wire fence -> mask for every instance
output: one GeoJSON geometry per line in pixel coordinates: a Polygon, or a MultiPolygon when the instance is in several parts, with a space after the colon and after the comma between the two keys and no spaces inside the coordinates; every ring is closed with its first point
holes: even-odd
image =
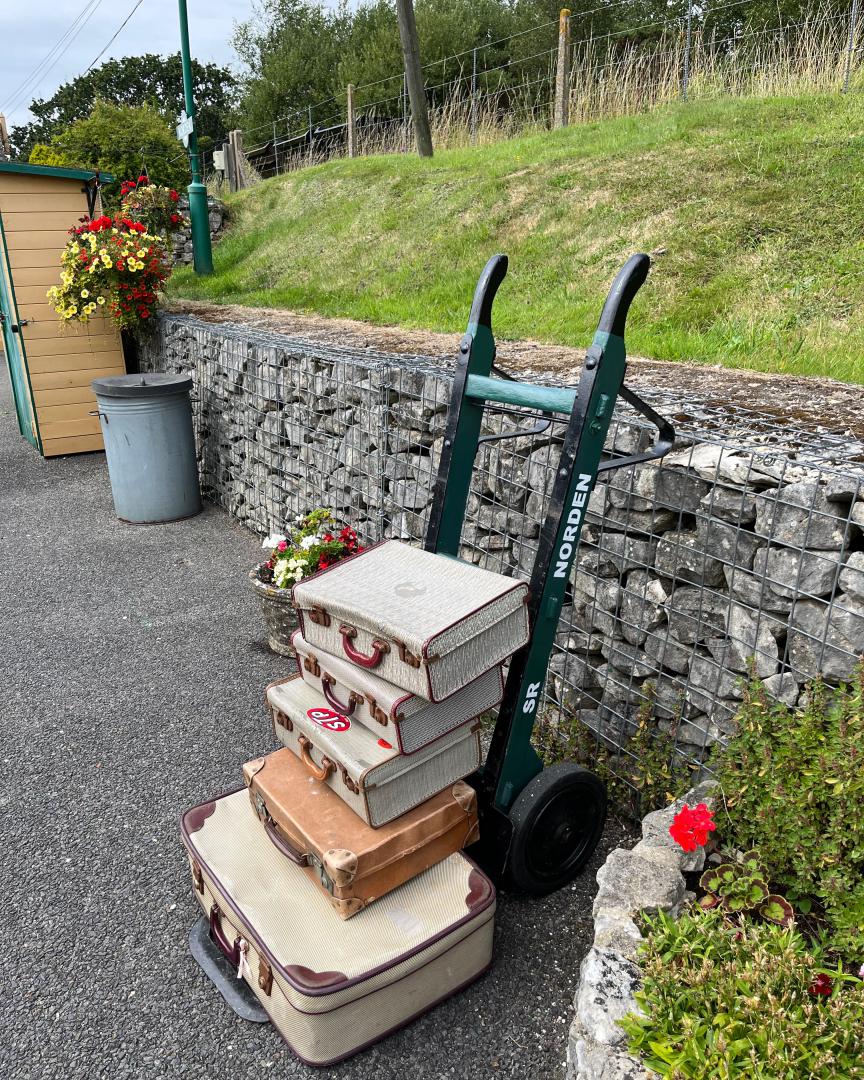
{"type": "MultiPolygon", "coordinates": [[[[549,671],[537,734],[547,751],[603,768],[622,793],[637,797],[656,761],[685,776],[706,766],[713,746],[730,735],[751,663],[772,695],[790,706],[802,701],[809,680],[821,671],[830,684],[849,678],[864,646],[864,444],[850,437],[816,434],[756,413],[716,408],[670,392],[648,392],[639,390],[659,412],[674,416],[679,440],[665,461],[601,475],[591,500],[549,671]]],[[[315,506],[328,505],[369,542],[388,536],[419,544],[424,537],[451,385],[451,363],[393,356],[300,341],[246,327],[219,327],[167,316],[143,355],[147,367],[193,373],[202,483],[205,493],[253,529],[270,532],[315,506]]],[[[542,433],[482,444],[476,457],[460,557],[505,574],[529,579],[558,461],[561,433],[554,425],[542,433]]],[[[645,450],[651,433],[621,401],[606,443],[611,456],[645,450]]],[[[533,427],[536,420],[488,409],[483,428],[485,435],[533,427]]]]}
{"type": "MultiPolygon", "coordinates": [[[[729,31],[746,0],[731,0],[695,9],[691,0],[683,15],[633,24],[623,29],[583,37],[560,48],[558,20],[523,31],[531,45],[545,37],[549,45],[494,63],[494,47],[511,44],[516,35],[453,54],[424,67],[433,141],[440,148],[486,143],[555,125],[558,63],[566,64],[564,116],[574,123],[639,113],[678,100],[845,92],[856,87],[861,77],[861,41],[857,0],[846,13],[830,10],[756,27],[744,23],[729,31]]],[[[413,150],[413,130],[404,76],[400,73],[351,88],[357,105],[349,118],[346,93],[315,102],[241,133],[250,174],[265,177],[348,155],[350,125],[354,156],[413,150]]],[[[206,171],[213,172],[212,154],[205,161],[206,171]]]]}

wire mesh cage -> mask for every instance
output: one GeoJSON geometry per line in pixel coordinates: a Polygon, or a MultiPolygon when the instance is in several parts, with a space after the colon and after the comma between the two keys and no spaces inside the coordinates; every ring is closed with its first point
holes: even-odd
{"type": "MultiPolygon", "coordinates": [[[[793,707],[818,672],[831,684],[850,677],[864,645],[864,446],[851,437],[810,432],[740,408],[723,408],[639,388],[656,410],[675,417],[679,440],[667,459],[602,474],[592,495],[550,666],[538,735],[547,754],[571,754],[602,768],[626,796],[645,787],[645,762],[664,762],[664,783],[709,766],[711,748],[731,734],[748,672],[755,671],[771,695],[793,707]]],[[[169,315],[143,354],[148,366],[192,371],[203,492],[250,527],[261,532],[282,526],[315,506],[328,505],[370,542],[387,536],[418,544],[424,539],[450,391],[450,360],[391,355],[293,339],[247,327],[213,326],[169,315]]],[[[486,410],[482,434],[502,437],[480,442],[461,540],[461,558],[507,575],[529,579],[558,461],[562,425],[520,409],[486,410]]],[[[620,401],[606,442],[609,455],[622,456],[646,449],[651,431],[620,401]]]]}

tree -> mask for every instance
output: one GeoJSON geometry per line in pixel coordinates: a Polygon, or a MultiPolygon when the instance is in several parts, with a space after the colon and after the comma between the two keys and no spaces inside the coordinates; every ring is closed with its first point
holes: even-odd
{"type": "MultiPolygon", "coordinates": [[[[153,54],[112,59],[63,85],[48,99],[32,101],[30,111],[35,118],[32,122],[13,128],[10,138],[19,157],[26,158],[36,143],[50,143],[52,137],[75,122],[89,117],[97,100],[128,106],[151,105],[163,115],[173,129],[184,101],[180,52],[166,57],[153,54]]],[[[193,59],[192,68],[200,152],[206,150],[221,142],[232,126],[238,82],[229,71],[214,64],[201,64],[193,59]]]]}
{"type": "Polygon", "coordinates": [[[97,100],[89,117],[76,121],[51,139],[50,144],[37,144],[30,157],[32,163],[63,164],[72,167],[97,169],[114,174],[118,180],[138,177],[146,163],[146,171],[152,181],[173,188],[181,188],[188,183],[189,175],[186,154],[164,117],[151,105],[119,105],[97,100]]]}

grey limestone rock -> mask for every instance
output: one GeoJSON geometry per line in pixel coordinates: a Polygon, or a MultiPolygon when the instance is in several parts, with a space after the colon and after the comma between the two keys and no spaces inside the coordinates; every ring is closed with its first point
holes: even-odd
{"type": "Polygon", "coordinates": [[[576,996],[576,1017],[583,1031],[592,1042],[614,1046],[623,1044],[627,1036],[617,1022],[630,1013],[640,1011],[633,995],[640,986],[640,973],[636,963],[614,950],[592,947],[583,960],[580,969],[580,981],[576,996]]]}
{"type": "Polygon", "coordinates": [[[821,671],[830,682],[837,682],[850,678],[864,649],[864,601],[855,599],[851,594],[839,594],[831,605],[819,600],[798,600],[793,608],[788,639],[791,669],[810,679],[821,671]]]}
{"type": "Polygon", "coordinates": [[[823,550],[838,550],[843,547],[855,527],[850,525],[842,504],[827,498],[824,486],[811,480],[787,485],[772,492],[760,495],[757,499],[756,533],[780,543],[796,547],[823,550]]]}
{"type": "Polygon", "coordinates": [[[667,869],[623,849],[615,849],[597,873],[599,889],[594,901],[593,912],[595,918],[606,909],[614,909],[635,914],[640,911],[653,912],[674,908],[680,901],[684,893],[685,883],[680,873],[672,874],[667,869]]]}
{"type": "Polygon", "coordinates": [[[662,575],[680,582],[688,582],[703,586],[717,587],[725,583],[723,564],[706,553],[703,539],[697,531],[665,535],[657,544],[655,560],[655,568],[662,575]]]}

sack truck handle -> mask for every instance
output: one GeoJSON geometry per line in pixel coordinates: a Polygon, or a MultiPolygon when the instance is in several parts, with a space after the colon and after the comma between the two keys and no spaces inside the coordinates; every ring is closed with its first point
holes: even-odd
{"type": "Polygon", "coordinates": [[[349,660],[365,668],[374,668],[379,665],[383,656],[391,650],[388,643],[377,638],[373,640],[371,654],[365,654],[354,648],[351,640],[357,635],[357,629],[349,624],[341,624],[338,630],[342,636],[343,649],[349,660]]]}
{"type": "Polygon", "coordinates": [[[301,734],[299,737],[300,755],[302,762],[313,777],[317,780],[322,781],[326,781],[335,768],[334,764],[328,757],[323,757],[321,767],[317,766],[312,757],[310,751],[313,745],[307,736],[301,734]]]}
{"type": "Polygon", "coordinates": [[[349,717],[354,713],[358,700],[357,695],[352,691],[349,696],[350,705],[343,704],[333,692],[331,686],[335,681],[334,677],[326,672],[322,672],[321,679],[323,691],[325,698],[332,708],[344,715],[349,717]]]}
{"type": "Polygon", "coordinates": [[[221,924],[221,910],[215,902],[211,907],[209,915],[209,937],[217,946],[234,969],[239,968],[242,956],[242,940],[239,934],[235,939],[233,945],[229,943],[221,924]]]}
{"type": "Polygon", "coordinates": [[[480,277],[473,301],[468,326],[460,345],[425,545],[427,550],[458,558],[473,468],[485,408],[488,404],[503,411],[528,410],[540,418],[556,414],[567,423],[546,517],[542,525],[530,586],[530,642],[511,659],[504,695],[484,765],[472,779],[483,805],[505,816],[522,789],[543,767],[530,741],[545,679],[556,630],[585,517],[585,508],[599,472],[661,457],[672,448],[674,429],[622,383],[626,369],[625,326],[630,305],[648,275],[651,260],[644,253],[630,256],[611,285],[577,387],[548,387],[494,376],[496,351],[491,325],[492,302],[507,270],[507,258],[501,255],[492,256],[480,277]],[[603,461],[604,443],[619,394],[659,429],[655,444],[646,453],[603,461]]]}

